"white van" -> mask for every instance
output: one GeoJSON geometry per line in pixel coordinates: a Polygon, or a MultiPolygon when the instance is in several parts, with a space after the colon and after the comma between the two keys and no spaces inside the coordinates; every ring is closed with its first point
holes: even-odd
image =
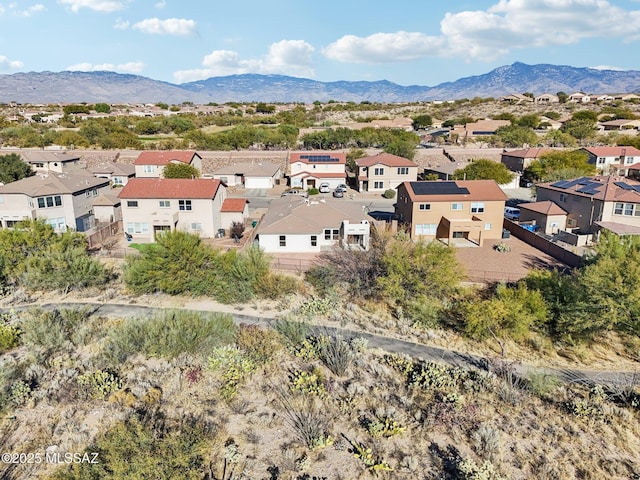
{"type": "Polygon", "coordinates": [[[519,208],[511,207],[505,207],[504,210],[504,217],[510,220],[517,221],[519,220],[520,214],[520,210],[519,208]]]}

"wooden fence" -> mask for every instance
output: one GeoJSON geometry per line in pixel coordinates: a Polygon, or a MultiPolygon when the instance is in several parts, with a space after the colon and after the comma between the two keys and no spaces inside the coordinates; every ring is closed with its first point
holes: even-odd
{"type": "Polygon", "coordinates": [[[111,237],[113,237],[122,232],[123,226],[122,221],[118,221],[102,226],[98,228],[92,229],[87,232],[86,231],[89,248],[90,250],[103,245],[105,241],[111,237]]]}

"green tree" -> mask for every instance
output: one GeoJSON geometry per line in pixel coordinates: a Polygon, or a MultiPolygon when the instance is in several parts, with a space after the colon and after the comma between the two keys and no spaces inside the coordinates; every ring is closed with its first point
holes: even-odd
{"type": "Polygon", "coordinates": [[[570,151],[553,151],[542,154],[539,159],[532,161],[529,166],[525,169],[525,176],[528,178],[543,181],[550,181],[559,179],[593,175],[596,171],[595,165],[588,163],[588,153],[583,150],[574,150],[570,151]]]}
{"type": "Polygon", "coordinates": [[[164,178],[171,179],[183,179],[200,178],[200,172],[197,168],[185,163],[179,162],[181,163],[170,163],[165,166],[163,173],[164,178]]]}
{"type": "Polygon", "coordinates": [[[548,146],[553,147],[576,147],[577,143],[576,139],[571,135],[556,129],[553,129],[546,134],[543,139],[543,143],[548,146]]]}
{"type": "Polygon", "coordinates": [[[394,141],[387,145],[384,149],[385,152],[394,155],[399,156],[411,160],[415,157],[416,153],[416,148],[417,142],[413,142],[408,140],[397,140],[399,141],[394,141]]]}
{"type": "Polygon", "coordinates": [[[361,158],[367,157],[367,153],[362,149],[351,148],[346,154],[347,169],[351,172],[356,173],[357,170],[356,161],[361,158]]]}
{"type": "Polygon", "coordinates": [[[530,128],[513,125],[507,126],[499,127],[492,139],[493,144],[494,143],[498,142],[503,144],[504,146],[513,148],[516,147],[522,147],[526,145],[536,145],[538,142],[538,137],[534,131],[530,128]]]}
{"type": "Polygon", "coordinates": [[[0,182],[5,184],[31,176],[35,174],[31,166],[24,162],[18,154],[12,153],[13,154],[0,155],[0,182]]]}
{"type": "Polygon", "coordinates": [[[98,113],[109,113],[111,112],[111,108],[109,104],[103,103],[96,103],[94,106],[94,110],[98,113]]]}
{"type": "Polygon", "coordinates": [[[568,98],[568,93],[567,95],[564,91],[560,91],[556,93],[556,95],[558,98],[560,103],[563,104],[567,102],[568,98]]]}
{"type": "Polygon", "coordinates": [[[522,127],[534,129],[538,128],[540,123],[540,119],[539,115],[535,114],[527,114],[529,115],[524,115],[517,120],[517,124],[522,127]]]}
{"type": "Polygon", "coordinates": [[[89,106],[80,104],[68,104],[70,105],[65,105],[63,108],[63,112],[65,115],[78,114],[89,114],[90,110],[89,106]]]}
{"type": "Polygon", "coordinates": [[[413,126],[414,130],[423,129],[429,127],[433,124],[433,120],[431,116],[426,114],[422,114],[424,115],[419,115],[413,118],[413,126]]]}
{"type": "Polygon", "coordinates": [[[494,180],[499,184],[506,184],[513,180],[514,175],[504,164],[486,159],[478,159],[473,161],[461,169],[457,169],[453,174],[453,179],[458,180],[466,179],[467,180],[494,180]]]}

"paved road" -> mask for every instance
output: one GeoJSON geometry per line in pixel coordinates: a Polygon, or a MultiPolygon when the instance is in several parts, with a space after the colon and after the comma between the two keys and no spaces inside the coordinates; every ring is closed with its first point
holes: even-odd
{"type": "MultiPolygon", "coordinates": [[[[366,339],[370,348],[379,348],[387,352],[403,354],[428,361],[440,362],[459,367],[487,369],[487,358],[459,352],[365,332],[333,327],[311,326],[319,331],[332,335],[339,335],[345,338],[360,337],[366,339]]],[[[640,380],[638,372],[596,371],[591,370],[573,369],[542,368],[519,364],[515,367],[517,372],[522,375],[533,373],[546,374],[556,376],[559,380],[572,383],[612,385],[640,380]]],[[[7,313],[12,310],[22,310],[34,307],[39,307],[44,309],[65,308],[88,308],[92,314],[97,314],[109,317],[150,317],[163,310],[175,310],[175,308],[166,308],[138,305],[110,303],[68,303],[27,305],[7,308],[0,308],[0,314],[7,313]]],[[[236,324],[249,324],[261,326],[268,326],[276,321],[276,317],[257,317],[236,312],[231,314],[236,324]]],[[[201,312],[210,312],[210,310],[193,310],[201,312]]]]}

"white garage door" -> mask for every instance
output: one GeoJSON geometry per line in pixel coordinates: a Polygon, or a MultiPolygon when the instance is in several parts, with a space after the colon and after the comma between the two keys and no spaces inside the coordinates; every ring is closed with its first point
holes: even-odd
{"type": "Polygon", "coordinates": [[[270,177],[264,178],[266,177],[246,177],[245,180],[245,188],[250,189],[256,189],[273,188],[272,180],[270,177]]]}

